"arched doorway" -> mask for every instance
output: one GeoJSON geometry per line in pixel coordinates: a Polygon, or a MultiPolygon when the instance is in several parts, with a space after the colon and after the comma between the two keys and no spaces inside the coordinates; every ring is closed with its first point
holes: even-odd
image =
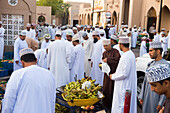
{"type": "Polygon", "coordinates": [[[87,25],[90,25],[90,14],[88,14],[87,19],[87,25]]]}
{"type": "Polygon", "coordinates": [[[153,24],[154,23],[156,27],[156,22],[157,18],[156,11],[153,7],[151,7],[148,12],[147,15],[148,19],[147,24],[147,32],[149,29],[153,24]]]}
{"type": "Polygon", "coordinates": [[[43,16],[39,16],[38,18],[38,22],[45,22],[45,17],[43,16]]]}
{"type": "Polygon", "coordinates": [[[115,11],[114,11],[112,15],[112,25],[116,25],[117,21],[117,15],[115,11]]]}
{"type": "Polygon", "coordinates": [[[124,2],[124,11],[123,22],[124,24],[128,24],[129,16],[129,12],[130,0],[124,0],[125,4],[124,2]]]}
{"type": "Polygon", "coordinates": [[[162,10],[162,17],[161,24],[161,28],[165,28],[166,30],[170,30],[170,9],[166,6],[164,6],[162,10]]]}

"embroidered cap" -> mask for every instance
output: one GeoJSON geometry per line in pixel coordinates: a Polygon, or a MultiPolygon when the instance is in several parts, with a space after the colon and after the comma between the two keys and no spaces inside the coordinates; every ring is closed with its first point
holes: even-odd
{"type": "Polygon", "coordinates": [[[111,35],[111,39],[116,40],[117,40],[117,37],[115,35],[111,35]]]}
{"type": "Polygon", "coordinates": [[[31,27],[31,24],[29,23],[27,23],[26,27],[31,27]]]}
{"type": "Polygon", "coordinates": [[[46,39],[50,39],[51,37],[51,35],[49,34],[45,34],[44,37],[46,39]]]}
{"type": "Polygon", "coordinates": [[[152,49],[151,48],[155,49],[158,48],[162,48],[162,46],[161,42],[151,42],[149,43],[150,47],[148,48],[152,49]]]}
{"type": "Polygon", "coordinates": [[[110,40],[111,39],[106,39],[104,40],[103,41],[103,45],[109,45],[111,43],[110,40]]]}
{"type": "Polygon", "coordinates": [[[30,48],[24,48],[26,49],[22,49],[20,52],[20,59],[23,55],[30,54],[34,54],[34,51],[30,48]]]}
{"type": "Polygon", "coordinates": [[[151,67],[146,70],[146,74],[148,82],[156,82],[166,79],[170,77],[170,72],[169,67],[170,69],[169,64],[159,64],[155,66],[153,66],[151,67]]]}
{"type": "Polygon", "coordinates": [[[72,36],[73,35],[72,32],[68,31],[67,30],[66,35],[72,36]]]}
{"type": "Polygon", "coordinates": [[[26,36],[26,31],[24,29],[22,32],[21,30],[20,36],[26,36]]]}
{"type": "Polygon", "coordinates": [[[129,42],[129,37],[119,37],[119,43],[128,44],[129,42]]]}
{"type": "Polygon", "coordinates": [[[73,36],[72,41],[72,42],[75,41],[79,40],[79,37],[81,37],[77,34],[73,36]]]}
{"type": "Polygon", "coordinates": [[[62,31],[60,30],[59,29],[56,33],[56,35],[60,35],[61,36],[62,35],[62,31]]]}

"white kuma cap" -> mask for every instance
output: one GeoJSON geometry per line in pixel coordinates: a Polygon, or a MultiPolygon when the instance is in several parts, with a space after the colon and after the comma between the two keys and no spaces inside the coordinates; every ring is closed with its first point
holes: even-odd
{"type": "Polygon", "coordinates": [[[149,43],[150,47],[148,48],[152,49],[151,48],[155,49],[158,48],[162,48],[162,43],[160,42],[151,42],[149,43]]]}
{"type": "Polygon", "coordinates": [[[169,65],[170,66],[169,64],[157,64],[159,65],[155,65],[151,67],[146,70],[146,74],[148,82],[156,82],[161,81],[170,77],[170,72],[169,67],[170,69],[169,65]]]}
{"type": "Polygon", "coordinates": [[[20,59],[23,55],[30,54],[34,54],[34,51],[30,48],[24,48],[26,49],[22,49],[20,52],[20,59]]]}
{"type": "Polygon", "coordinates": [[[129,42],[129,37],[119,37],[119,43],[128,44],[129,42]]]}
{"type": "Polygon", "coordinates": [[[104,40],[103,41],[103,45],[109,45],[111,43],[110,40],[111,39],[106,39],[104,40]]]}

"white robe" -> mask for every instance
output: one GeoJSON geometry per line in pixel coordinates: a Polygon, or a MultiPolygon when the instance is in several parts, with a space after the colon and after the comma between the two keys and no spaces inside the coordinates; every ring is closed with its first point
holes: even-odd
{"type": "Polygon", "coordinates": [[[31,29],[31,38],[37,41],[38,41],[36,38],[36,33],[35,29],[31,29]]]}
{"type": "Polygon", "coordinates": [[[75,79],[80,80],[83,78],[84,78],[84,49],[81,44],[79,44],[77,45],[73,48],[73,51],[71,57],[71,75],[70,78],[71,76],[70,81],[71,82],[76,80],[73,78],[78,77],[75,79]],[[75,76],[76,75],[78,76],[75,76]]]}
{"type": "MultiPolygon", "coordinates": [[[[72,42],[71,42],[67,40],[64,41],[68,44],[67,45],[70,49],[69,53],[70,52],[69,54],[72,55],[73,50],[74,46],[73,46],[72,42]]],[[[71,70],[71,61],[69,64],[69,70],[71,70]]]]}
{"type": "Polygon", "coordinates": [[[51,31],[51,37],[54,41],[55,39],[55,32],[56,34],[55,28],[52,28],[51,31]]]}
{"type": "Polygon", "coordinates": [[[55,81],[52,73],[47,70],[44,69],[35,65],[31,65],[31,66],[18,70],[13,72],[7,84],[6,91],[5,89],[5,94],[2,107],[2,113],[54,113],[55,111],[55,100],[56,94],[55,81]]]}
{"type": "Polygon", "coordinates": [[[85,62],[84,68],[86,76],[90,76],[91,68],[91,61],[90,61],[87,59],[91,59],[93,51],[94,48],[93,43],[89,38],[88,40],[84,40],[84,45],[85,53],[84,64],[85,62]]]}
{"type": "Polygon", "coordinates": [[[71,61],[70,48],[65,41],[59,40],[55,40],[54,42],[50,43],[48,50],[47,63],[47,67],[51,69],[49,70],[54,74],[56,82],[56,87],[60,87],[69,83],[70,82],[69,69],[69,64],[71,61]]]}
{"type": "Polygon", "coordinates": [[[118,50],[120,55],[122,56],[123,55],[123,51],[120,50],[119,44],[117,44],[112,47],[118,50]]]}
{"type": "Polygon", "coordinates": [[[39,49],[34,52],[34,53],[37,59],[37,65],[43,68],[48,69],[47,66],[47,54],[46,49],[39,49]]]}
{"type": "Polygon", "coordinates": [[[32,32],[30,28],[30,31],[25,30],[26,32],[26,37],[32,38],[32,32]]]}
{"type": "Polygon", "coordinates": [[[130,50],[126,52],[121,56],[121,57],[115,74],[112,74],[112,80],[114,80],[115,81],[114,88],[113,96],[112,109],[111,113],[123,113],[124,107],[125,94],[126,90],[131,90],[131,95],[130,112],[128,113],[137,113],[137,81],[136,66],[135,57],[134,53],[130,50]]]}
{"type": "Polygon", "coordinates": [[[90,32],[91,33],[85,32],[87,33],[90,40],[93,41],[92,33],[90,32]]]}
{"type": "Polygon", "coordinates": [[[5,30],[2,26],[0,29],[0,59],[3,59],[4,45],[4,36],[5,30]]]}
{"type": "Polygon", "coordinates": [[[46,40],[44,40],[41,45],[41,49],[47,49],[49,45],[51,42],[51,41],[46,42],[46,40]]]}
{"type": "Polygon", "coordinates": [[[102,55],[104,51],[103,42],[103,40],[101,39],[97,41],[94,46],[94,50],[92,56],[92,60],[93,64],[90,75],[92,78],[92,79],[96,79],[96,84],[101,84],[99,85],[103,86],[103,82],[104,74],[99,67],[99,64],[102,63],[102,55]]]}
{"type": "Polygon", "coordinates": [[[19,36],[15,41],[14,46],[14,71],[18,69],[19,69],[23,68],[22,64],[21,64],[19,52],[23,49],[26,48],[28,48],[28,45],[26,41],[24,40],[22,41],[19,36]],[[17,65],[15,61],[19,61],[19,62],[17,65]]]}
{"type": "Polygon", "coordinates": [[[136,48],[137,39],[138,35],[138,32],[133,32],[132,35],[132,47],[135,48],[136,48]]]}
{"type": "Polygon", "coordinates": [[[167,37],[168,37],[168,49],[170,49],[170,30],[167,37]]]}
{"type": "Polygon", "coordinates": [[[160,42],[160,38],[158,34],[157,34],[153,36],[155,37],[154,38],[153,41],[156,42],[160,42]]]}
{"type": "Polygon", "coordinates": [[[140,57],[147,53],[146,41],[142,41],[141,43],[140,50],[140,57]]]}
{"type": "Polygon", "coordinates": [[[132,44],[132,36],[129,36],[129,47],[131,50],[132,44]]]}
{"type": "Polygon", "coordinates": [[[164,41],[160,43],[162,43],[162,47],[164,52],[167,51],[168,47],[168,41],[167,37],[161,37],[160,41],[164,41]]]}

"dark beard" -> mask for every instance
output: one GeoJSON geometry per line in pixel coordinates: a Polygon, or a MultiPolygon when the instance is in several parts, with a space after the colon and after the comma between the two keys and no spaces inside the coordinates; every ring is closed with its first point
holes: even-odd
{"type": "Polygon", "coordinates": [[[93,43],[95,43],[99,40],[96,38],[95,38],[94,39],[93,43]]]}

